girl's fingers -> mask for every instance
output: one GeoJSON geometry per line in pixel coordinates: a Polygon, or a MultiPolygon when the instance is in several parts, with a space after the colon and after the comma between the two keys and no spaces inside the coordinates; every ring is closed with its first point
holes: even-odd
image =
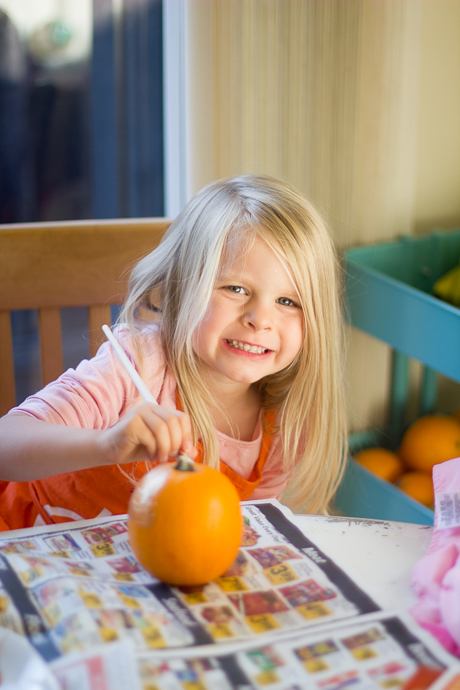
{"type": "Polygon", "coordinates": [[[144,460],[153,460],[157,457],[158,447],[157,440],[151,429],[150,425],[145,418],[146,412],[139,411],[134,415],[129,415],[112,427],[106,430],[105,434],[105,438],[107,442],[107,455],[110,460],[110,464],[114,464],[144,460]]]}
{"type": "Polygon", "coordinates": [[[193,458],[195,458],[197,454],[197,450],[193,444],[191,422],[189,415],[181,411],[174,411],[174,415],[173,419],[177,420],[179,427],[179,446],[177,447],[177,451],[181,451],[193,458]]]}
{"type": "MultiPolygon", "coordinates": [[[[157,459],[158,451],[158,445],[157,438],[153,435],[149,424],[141,417],[135,420],[135,428],[132,429],[133,433],[133,438],[129,441],[138,449],[145,449],[146,459],[153,461],[157,459]]],[[[139,455],[139,450],[137,450],[135,455],[139,455]]],[[[128,428],[128,435],[130,430],[128,428]]]]}
{"type": "Polygon", "coordinates": [[[192,433],[191,422],[190,418],[188,414],[182,413],[179,419],[181,425],[182,433],[182,438],[181,449],[188,455],[193,459],[197,456],[198,452],[196,448],[193,443],[193,438],[192,433]]]}
{"type": "Polygon", "coordinates": [[[160,462],[165,462],[172,453],[174,453],[174,443],[169,424],[147,407],[143,407],[139,411],[142,419],[155,441],[156,450],[152,460],[156,460],[160,462]]]}
{"type": "Polygon", "coordinates": [[[191,422],[189,416],[184,413],[170,410],[160,406],[152,406],[148,404],[142,406],[145,421],[150,427],[156,439],[157,445],[157,458],[160,462],[165,461],[170,457],[175,457],[180,450],[189,454],[194,458],[196,455],[196,450],[193,445],[192,440],[191,422]]]}
{"type": "Polygon", "coordinates": [[[192,435],[190,418],[187,414],[181,413],[148,403],[144,403],[129,412],[127,416],[110,429],[104,437],[107,441],[107,457],[111,458],[110,463],[131,462],[146,459],[153,461],[165,462],[170,457],[175,457],[181,451],[194,458],[198,455],[192,443],[192,435]]]}

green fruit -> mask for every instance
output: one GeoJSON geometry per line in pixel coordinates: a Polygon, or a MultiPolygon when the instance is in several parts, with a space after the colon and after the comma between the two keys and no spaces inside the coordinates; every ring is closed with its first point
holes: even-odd
{"type": "Polygon", "coordinates": [[[433,294],[446,301],[456,306],[460,306],[460,264],[449,271],[436,281],[433,287],[433,294]]]}

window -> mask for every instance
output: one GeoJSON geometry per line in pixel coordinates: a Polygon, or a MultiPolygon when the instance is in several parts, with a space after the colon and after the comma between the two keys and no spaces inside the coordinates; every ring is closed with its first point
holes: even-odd
{"type": "MultiPolygon", "coordinates": [[[[9,223],[97,218],[163,216],[163,161],[162,4],[160,0],[0,0],[0,223],[9,223]]],[[[13,329],[18,403],[39,387],[37,314],[28,311],[13,313],[13,329]]],[[[63,309],[62,317],[65,367],[74,366],[89,353],[84,335],[87,328],[86,309],[63,309]]]]}

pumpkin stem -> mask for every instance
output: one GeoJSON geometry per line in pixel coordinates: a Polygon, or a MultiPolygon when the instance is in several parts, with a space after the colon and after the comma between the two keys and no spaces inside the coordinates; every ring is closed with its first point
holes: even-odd
{"type": "Polygon", "coordinates": [[[179,454],[176,462],[174,466],[175,469],[181,471],[195,471],[194,463],[189,457],[184,454],[179,454]]]}

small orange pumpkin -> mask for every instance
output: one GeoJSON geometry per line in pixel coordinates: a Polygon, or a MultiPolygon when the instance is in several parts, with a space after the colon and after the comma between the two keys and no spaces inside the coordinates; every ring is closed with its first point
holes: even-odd
{"type": "Polygon", "coordinates": [[[201,585],[220,576],[229,568],[236,556],[241,543],[242,531],[242,520],[238,494],[230,480],[215,469],[181,458],[175,464],[169,463],[158,466],[145,475],[132,494],[129,506],[128,527],[130,542],[135,556],[145,569],[159,579],[169,584],[179,586],[201,585]]]}

